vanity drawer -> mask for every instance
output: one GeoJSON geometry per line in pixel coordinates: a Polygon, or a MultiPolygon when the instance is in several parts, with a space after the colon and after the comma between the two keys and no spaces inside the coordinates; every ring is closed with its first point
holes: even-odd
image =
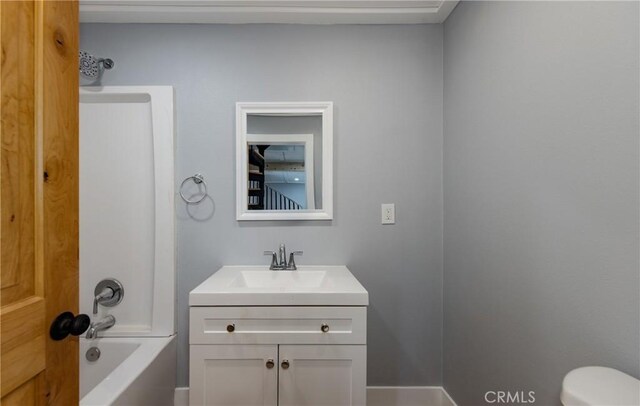
{"type": "Polygon", "coordinates": [[[190,307],[190,344],[366,344],[366,307],[190,307]]]}

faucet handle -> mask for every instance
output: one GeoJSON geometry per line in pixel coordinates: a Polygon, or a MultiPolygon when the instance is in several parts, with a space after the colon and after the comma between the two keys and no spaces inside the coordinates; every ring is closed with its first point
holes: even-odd
{"type": "Polygon", "coordinates": [[[94,292],[93,313],[95,316],[98,312],[98,304],[108,307],[112,307],[118,304],[122,301],[124,294],[124,289],[122,284],[117,280],[110,277],[99,282],[96,286],[94,292]]]}
{"type": "Polygon", "coordinates": [[[271,257],[271,262],[270,269],[274,269],[278,264],[277,263],[277,253],[274,251],[264,251],[263,255],[270,255],[271,257]]]}
{"type": "Polygon", "coordinates": [[[98,314],[98,304],[104,300],[113,298],[114,294],[115,296],[115,291],[110,287],[105,287],[99,294],[94,297],[93,308],[93,314],[96,315],[98,314]]]}
{"type": "Polygon", "coordinates": [[[294,259],[295,255],[303,255],[303,251],[292,251],[291,253],[290,251],[289,261],[287,269],[296,270],[297,268],[296,264],[294,259]]]}

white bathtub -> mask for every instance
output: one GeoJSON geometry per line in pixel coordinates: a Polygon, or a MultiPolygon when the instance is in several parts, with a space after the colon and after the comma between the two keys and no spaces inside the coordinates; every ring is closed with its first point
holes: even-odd
{"type": "Polygon", "coordinates": [[[176,343],[175,336],[170,337],[134,338],[101,338],[93,340],[80,339],[80,406],[105,406],[109,405],[134,406],[154,406],[173,405],[176,375],[176,343]],[[97,347],[102,354],[96,362],[89,362],[84,355],[90,347],[97,347]]]}

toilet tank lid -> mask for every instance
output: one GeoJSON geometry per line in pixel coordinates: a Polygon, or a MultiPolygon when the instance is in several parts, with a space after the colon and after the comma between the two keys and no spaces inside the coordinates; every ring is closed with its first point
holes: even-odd
{"type": "Polygon", "coordinates": [[[621,406],[640,405],[640,380],[620,371],[611,368],[594,366],[590,366],[572,370],[565,376],[562,386],[561,400],[564,406],[585,406],[600,405],[621,406]]]}

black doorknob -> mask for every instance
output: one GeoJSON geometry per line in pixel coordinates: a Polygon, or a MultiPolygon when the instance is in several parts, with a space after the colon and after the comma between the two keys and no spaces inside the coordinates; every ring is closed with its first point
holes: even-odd
{"type": "Polygon", "coordinates": [[[91,323],[90,317],[85,314],[78,314],[74,319],[71,328],[70,334],[76,336],[80,335],[87,331],[91,323]]]}
{"type": "Polygon", "coordinates": [[[50,329],[50,337],[54,340],[58,341],[64,339],[70,334],[76,336],[83,334],[89,327],[91,322],[89,316],[82,314],[75,316],[70,312],[64,312],[59,315],[56,318],[52,323],[50,329]]]}

